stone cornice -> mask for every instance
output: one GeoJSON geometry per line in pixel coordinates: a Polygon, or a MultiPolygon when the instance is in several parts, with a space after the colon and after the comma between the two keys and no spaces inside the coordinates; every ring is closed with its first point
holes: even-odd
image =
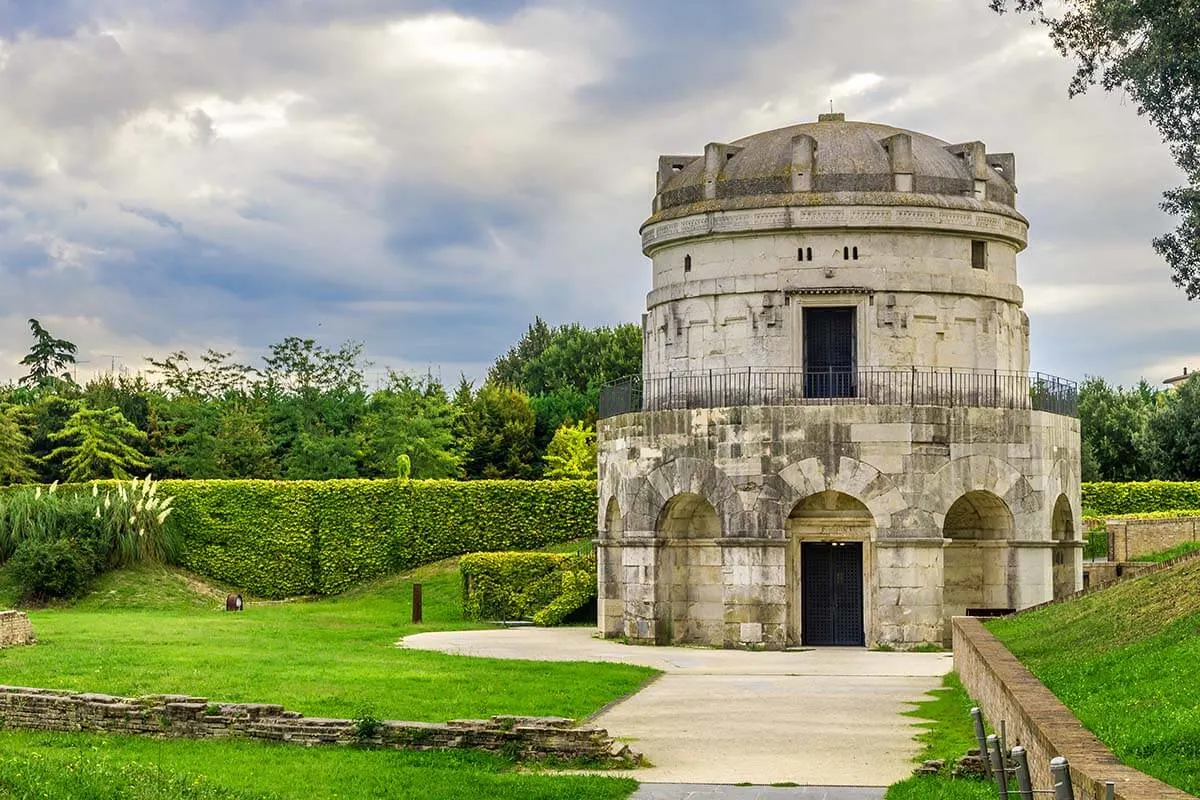
{"type": "Polygon", "coordinates": [[[990,207],[985,209],[975,206],[962,209],[903,205],[842,205],[769,207],[749,209],[702,211],[677,218],[649,222],[641,229],[644,254],[651,256],[661,246],[700,237],[753,234],[771,231],[806,231],[826,229],[843,229],[964,234],[978,238],[1003,240],[1021,250],[1026,247],[1028,224],[1023,218],[1010,216],[990,207]]]}

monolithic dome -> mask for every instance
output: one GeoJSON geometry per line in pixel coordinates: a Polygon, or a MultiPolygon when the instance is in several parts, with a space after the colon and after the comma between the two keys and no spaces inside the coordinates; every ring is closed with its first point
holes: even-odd
{"type": "Polygon", "coordinates": [[[703,154],[660,157],[652,214],[641,228],[643,251],[652,261],[652,284],[644,317],[644,374],[614,383],[602,391],[599,432],[599,624],[604,635],[647,644],[683,643],[776,649],[804,645],[912,645],[945,641],[950,616],[1024,608],[1075,591],[1081,584],[1079,434],[1074,383],[1029,371],[1029,328],[1017,279],[1017,256],[1026,246],[1028,222],[1016,209],[1017,179],[1014,155],[989,153],[981,141],[952,144],[915,132],[829,115],[812,122],[705,146],[703,154]]]}

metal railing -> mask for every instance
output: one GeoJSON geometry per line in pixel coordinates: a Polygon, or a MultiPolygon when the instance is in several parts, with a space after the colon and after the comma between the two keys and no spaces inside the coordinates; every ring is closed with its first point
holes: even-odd
{"type": "Polygon", "coordinates": [[[602,386],[599,401],[599,418],[605,418],[629,412],[743,406],[823,405],[828,404],[912,405],[1022,409],[1044,411],[1067,416],[1077,416],[1077,383],[1041,373],[1018,373],[1005,371],[920,367],[898,368],[835,368],[814,370],[752,367],[670,373],[661,375],[625,377],[602,386]]]}

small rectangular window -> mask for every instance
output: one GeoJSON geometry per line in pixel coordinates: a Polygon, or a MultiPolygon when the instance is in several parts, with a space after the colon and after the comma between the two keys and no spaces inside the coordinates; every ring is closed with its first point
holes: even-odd
{"type": "Polygon", "coordinates": [[[972,267],[978,269],[987,269],[987,243],[984,241],[972,241],[972,267]]]}

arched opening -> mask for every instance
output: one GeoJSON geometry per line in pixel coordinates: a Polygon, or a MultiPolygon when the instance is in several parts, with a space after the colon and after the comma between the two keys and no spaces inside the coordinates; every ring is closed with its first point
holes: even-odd
{"type": "Polygon", "coordinates": [[[1013,521],[1011,512],[1002,499],[988,491],[971,491],[959,498],[949,509],[945,518],[943,535],[946,540],[944,550],[943,604],[946,620],[946,636],[950,634],[949,617],[966,614],[968,609],[1011,608],[1008,574],[1008,542],[1012,537],[1013,521]]]}
{"type": "Polygon", "coordinates": [[[824,491],[806,497],[793,508],[786,523],[790,546],[788,576],[788,635],[791,643],[810,645],[861,645],[865,643],[866,620],[865,567],[875,521],[870,511],[858,498],[836,491],[824,491]]]}
{"type": "Polygon", "coordinates": [[[1073,543],[1076,538],[1076,530],[1070,502],[1064,493],[1058,497],[1053,510],[1051,522],[1051,537],[1055,543],[1052,551],[1053,571],[1053,599],[1059,599],[1077,591],[1075,563],[1076,548],[1073,543]]]}
{"type": "Polygon", "coordinates": [[[624,631],[624,616],[622,560],[620,541],[623,534],[623,522],[617,497],[612,495],[607,503],[597,556],[597,622],[603,636],[610,637],[620,636],[624,631]]]}
{"type": "Polygon", "coordinates": [[[671,498],[664,507],[656,527],[657,536],[665,543],[659,550],[658,593],[659,604],[657,640],[659,644],[691,643],[706,644],[721,644],[723,637],[724,610],[721,548],[715,541],[721,537],[721,523],[714,507],[703,497],[697,494],[685,493],[671,498]]]}

